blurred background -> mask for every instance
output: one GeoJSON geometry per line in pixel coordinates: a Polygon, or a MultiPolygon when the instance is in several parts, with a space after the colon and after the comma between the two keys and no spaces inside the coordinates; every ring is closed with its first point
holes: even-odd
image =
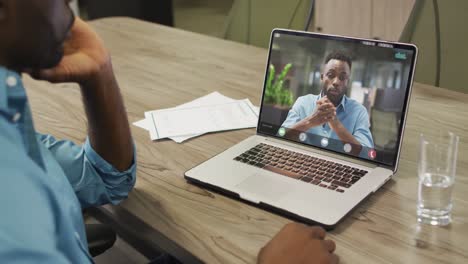
{"type": "Polygon", "coordinates": [[[468,17],[465,13],[468,8],[468,1],[464,0],[305,0],[144,0],[73,0],[74,9],[85,19],[93,19],[109,16],[129,16],[190,31],[267,48],[270,31],[275,27],[304,30],[326,33],[377,39],[416,43],[420,49],[419,63],[416,72],[415,81],[467,93],[468,87],[464,82],[465,62],[468,58],[468,50],[463,46],[468,40],[468,17]]]}

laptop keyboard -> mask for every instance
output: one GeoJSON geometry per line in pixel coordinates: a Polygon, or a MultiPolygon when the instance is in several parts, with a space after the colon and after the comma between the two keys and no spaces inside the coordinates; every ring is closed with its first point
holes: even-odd
{"type": "Polygon", "coordinates": [[[322,187],[336,192],[343,193],[362,178],[368,171],[362,170],[345,165],[306,155],[277,147],[262,143],[234,158],[234,160],[250,165],[254,166],[280,174],[289,177],[322,187]]]}

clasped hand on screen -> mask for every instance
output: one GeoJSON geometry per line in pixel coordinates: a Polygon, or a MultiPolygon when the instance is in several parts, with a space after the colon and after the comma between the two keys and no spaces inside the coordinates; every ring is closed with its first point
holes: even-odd
{"type": "Polygon", "coordinates": [[[309,123],[311,127],[314,127],[325,124],[325,123],[332,122],[336,120],[336,108],[333,104],[327,97],[326,95],[319,100],[317,102],[317,107],[313,114],[308,117],[307,118],[309,123]]]}

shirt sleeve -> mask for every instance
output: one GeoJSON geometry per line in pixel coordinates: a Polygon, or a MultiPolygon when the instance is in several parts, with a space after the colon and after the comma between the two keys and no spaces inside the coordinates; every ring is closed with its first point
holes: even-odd
{"type": "Polygon", "coordinates": [[[135,184],[136,178],[136,152],[134,149],[134,158],[130,168],[122,172],[119,171],[100,156],[92,147],[88,138],[83,146],[77,145],[70,141],[66,140],[56,140],[53,136],[38,134],[38,139],[52,154],[63,169],[75,192],[83,208],[102,205],[109,203],[116,204],[126,198],[135,184]]]}
{"type": "Polygon", "coordinates": [[[355,128],[353,132],[353,136],[360,142],[362,146],[369,148],[374,148],[373,138],[370,129],[370,125],[369,116],[366,110],[362,108],[358,115],[356,122],[355,128]]]}
{"type": "Polygon", "coordinates": [[[59,200],[44,182],[46,176],[41,168],[28,157],[24,151],[20,151],[22,144],[22,140],[12,128],[5,125],[4,121],[0,115],[0,175],[2,179],[0,186],[0,263],[72,263],[61,250],[57,238],[57,222],[55,218],[55,209],[59,200]]]}
{"type": "Polygon", "coordinates": [[[283,122],[282,127],[289,128],[293,126],[297,123],[302,120],[301,117],[300,113],[301,109],[303,106],[303,98],[301,97],[299,97],[296,101],[293,106],[288,113],[286,120],[283,122]]]}

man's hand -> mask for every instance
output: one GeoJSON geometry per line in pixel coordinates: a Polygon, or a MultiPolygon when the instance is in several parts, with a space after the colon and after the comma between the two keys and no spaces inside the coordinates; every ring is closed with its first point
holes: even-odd
{"type": "Polygon", "coordinates": [[[335,119],[336,117],[336,108],[326,96],[323,96],[318,102],[317,100],[317,105],[316,109],[312,115],[307,118],[311,128],[312,127],[318,126],[331,121],[335,119]]]}
{"type": "Polygon", "coordinates": [[[30,72],[34,78],[49,81],[54,83],[69,82],[75,82],[80,85],[84,105],[88,121],[88,134],[93,149],[104,159],[120,171],[128,170],[133,161],[133,145],[125,109],[118,85],[113,72],[110,56],[99,36],[93,31],[91,27],[80,19],[76,18],[69,37],[64,44],[64,56],[58,65],[54,68],[30,72]]]}
{"type": "Polygon", "coordinates": [[[297,139],[300,132],[304,132],[308,130],[313,127],[316,127],[323,124],[328,122],[336,118],[336,108],[326,96],[317,101],[316,108],[313,114],[300,121],[290,128],[286,134],[286,137],[293,139],[297,139]]]}
{"type": "Polygon", "coordinates": [[[339,118],[335,118],[327,123],[329,124],[329,125],[332,130],[336,131],[338,130],[342,127],[342,123],[337,119],[339,118]]]}
{"type": "Polygon", "coordinates": [[[110,72],[107,68],[111,67],[110,56],[99,36],[92,30],[90,26],[79,18],[76,18],[69,37],[64,44],[64,56],[59,64],[53,68],[32,72],[31,75],[35,78],[48,81],[55,83],[68,82],[75,82],[81,84],[92,81],[99,76],[103,72],[110,72]]]}
{"type": "Polygon", "coordinates": [[[334,242],[330,240],[324,240],[326,233],[321,227],[309,227],[302,224],[290,223],[285,226],[266,246],[262,248],[258,256],[258,263],[277,264],[290,263],[299,264],[306,263],[335,264],[339,262],[338,257],[333,253],[336,247],[334,242]]]}

